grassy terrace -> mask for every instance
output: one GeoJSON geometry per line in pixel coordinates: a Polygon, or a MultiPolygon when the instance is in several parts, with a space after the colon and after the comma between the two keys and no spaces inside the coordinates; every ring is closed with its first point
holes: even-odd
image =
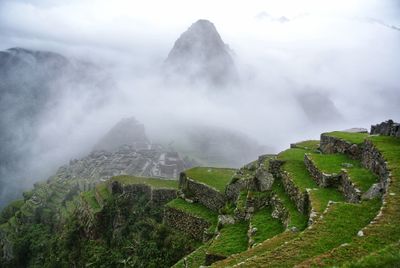
{"type": "Polygon", "coordinates": [[[101,183],[96,185],[96,190],[99,195],[100,195],[101,199],[105,200],[109,198],[111,195],[111,193],[109,191],[106,183],[101,183]]]}
{"type": "Polygon", "coordinates": [[[352,264],[346,265],[346,267],[354,267],[352,268],[361,267],[398,267],[400,262],[400,241],[387,246],[382,249],[375,252],[371,254],[352,264]]]}
{"type": "Polygon", "coordinates": [[[307,188],[312,189],[316,189],[311,197],[313,197],[312,202],[313,207],[316,206],[314,209],[318,211],[323,211],[325,208],[329,200],[336,201],[344,201],[342,194],[336,189],[332,188],[319,188],[315,181],[311,177],[304,163],[304,157],[305,153],[309,153],[311,151],[309,150],[297,148],[293,148],[284,151],[278,155],[278,160],[284,160],[285,162],[281,168],[289,173],[294,183],[303,193],[307,188]],[[315,192],[319,191],[319,193],[315,192]]]}
{"type": "Polygon", "coordinates": [[[196,203],[190,203],[185,201],[185,200],[178,198],[175,199],[166,204],[166,206],[180,210],[190,215],[202,218],[211,223],[211,228],[215,228],[215,227],[217,223],[217,214],[204,206],[202,204],[196,203]]]}
{"type": "Polygon", "coordinates": [[[258,228],[254,236],[254,242],[256,243],[260,243],[267,239],[268,239],[284,231],[284,227],[280,221],[279,219],[274,219],[271,215],[272,211],[271,208],[263,208],[255,213],[252,217],[250,223],[251,221],[252,227],[258,228]]]}
{"type": "Polygon", "coordinates": [[[350,242],[353,236],[355,236],[360,229],[365,226],[373,219],[380,207],[380,200],[369,200],[359,204],[339,203],[333,204],[323,218],[316,222],[311,229],[307,229],[298,235],[298,237],[269,252],[255,257],[245,262],[244,267],[253,267],[259,264],[268,264],[269,267],[291,267],[311,257],[316,256],[342,244],[350,242]]]}
{"type": "Polygon", "coordinates": [[[236,223],[231,225],[227,225],[222,228],[218,237],[214,238],[214,239],[209,247],[208,246],[207,253],[217,254],[224,256],[228,256],[232,254],[238,253],[246,250],[248,246],[248,240],[247,236],[248,226],[248,222],[243,221],[243,222],[236,223]]]}
{"type": "Polygon", "coordinates": [[[86,202],[91,209],[95,212],[99,211],[101,209],[100,206],[97,201],[95,197],[94,190],[90,190],[92,191],[88,191],[81,193],[81,196],[84,202],[86,202]]]}
{"type": "Polygon", "coordinates": [[[299,229],[299,230],[303,230],[307,225],[308,220],[307,216],[299,212],[296,207],[294,203],[289,197],[286,193],[281,182],[277,180],[275,180],[273,185],[272,188],[273,191],[278,197],[288,211],[289,215],[289,222],[288,227],[295,227],[299,229]]]}
{"type": "Polygon", "coordinates": [[[309,150],[317,150],[319,148],[320,142],[319,140],[306,140],[308,141],[304,141],[296,143],[295,144],[297,148],[299,148],[309,150]]]}
{"type": "Polygon", "coordinates": [[[334,131],[335,132],[324,133],[322,134],[329,136],[338,138],[349,142],[353,144],[357,144],[358,145],[363,143],[364,141],[369,135],[368,133],[352,133],[348,132],[334,131]]]}
{"type": "Polygon", "coordinates": [[[173,179],[164,179],[154,178],[142,177],[128,176],[125,175],[121,176],[117,176],[112,178],[111,181],[117,181],[124,185],[135,184],[145,184],[150,186],[154,188],[165,188],[178,189],[178,181],[173,179]]]}
{"type": "Polygon", "coordinates": [[[210,186],[214,188],[220,192],[224,192],[226,186],[230,181],[235,172],[235,169],[225,168],[202,167],[196,167],[185,171],[185,174],[192,179],[201,182],[210,186]]]}
{"type": "MultiPolygon", "coordinates": [[[[186,263],[188,267],[200,267],[200,266],[204,265],[205,261],[206,252],[209,245],[209,243],[206,243],[198,248],[194,251],[185,257],[186,259],[186,263]]],[[[181,260],[171,267],[172,268],[185,268],[184,258],[181,259],[181,260]]]]}
{"type": "Polygon", "coordinates": [[[283,170],[289,172],[293,181],[298,188],[302,191],[306,191],[307,188],[317,188],[318,186],[310,176],[310,175],[304,164],[304,157],[305,153],[309,152],[308,150],[297,148],[289,149],[282,152],[278,155],[278,159],[285,161],[282,167],[283,170]]]}
{"type": "Polygon", "coordinates": [[[314,189],[311,191],[309,193],[311,204],[315,211],[319,213],[322,213],[325,209],[326,208],[329,201],[341,202],[345,200],[344,196],[338,191],[336,190],[332,190],[332,188],[317,188],[319,189],[314,189]]]}
{"type": "Polygon", "coordinates": [[[242,262],[248,259],[261,254],[265,254],[281,246],[285,243],[297,237],[299,233],[288,230],[284,232],[275,236],[248,250],[233,256],[228,257],[227,259],[214,263],[211,267],[230,267],[242,262]]]}
{"type": "Polygon", "coordinates": [[[391,244],[396,243],[400,240],[400,231],[398,227],[400,220],[400,138],[380,136],[372,136],[367,138],[371,140],[381,153],[387,162],[392,174],[391,180],[385,200],[386,202],[381,211],[382,215],[364,231],[364,237],[359,237],[355,236],[351,242],[346,247],[339,247],[327,253],[310,260],[303,263],[305,268],[311,265],[318,266],[327,266],[347,264],[358,261],[362,257],[372,254],[391,244]]]}
{"type": "Polygon", "coordinates": [[[314,163],[319,170],[325,173],[333,174],[334,173],[339,174],[342,168],[344,168],[348,171],[351,181],[363,192],[367,191],[372,185],[374,183],[378,181],[378,177],[370,171],[362,167],[360,161],[351,159],[350,157],[344,154],[309,154],[314,163]],[[353,165],[350,167],[344,167],[345,163],[353,165]]]}

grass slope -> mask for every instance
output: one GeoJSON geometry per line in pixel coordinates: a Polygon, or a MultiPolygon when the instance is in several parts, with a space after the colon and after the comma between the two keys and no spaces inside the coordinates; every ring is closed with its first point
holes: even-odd
{"type": "Polygon", "coordinates": [[[364,192],[368,190],[373,184],[377,182],[378,177],[370,171],[362,167],[362,166],[359,160],[353,160],[348,156],[344,154],[309,154],[309,156],[312,160],[318,169],[325,173],[332,174],[339,174],[343,168],[346,169],[352,181],[360,190],[364,192]],[[345,167],[345,164],[349,164],[352,166],[345,167]]]}
{"type": "Polygon", "coordinates": [[[178,187],[178,181],[173,179],[166,179],[152,178],[144,177],[128,176],[124,175],[122,176],[117,176],[112,178],[110,182],[115,181],[117,181],[125,185],[136,184],[146,184],[154,188],[166,188],[177,189],[178,187]]]}
{"type": "Polygon", "coordinates": [[[254,213],[250,221],[253,228],[258,228],[253,238],[255,243],[260,243],[267,239],[268,239],[284,231],[284,227],[278,218],[277,220],[271,216],[272,210],[271,208],[264,208],[254,213]]]}
{"type": "Polygon", "coordinates": [[[379,250],[390,244],[400,241],[400,231],[398,227],[400,220],[400,139],[392,137],[380,136],[372,136],[367,138],[372,141],[376,148],[380,151],[387,162],[392,174],[391,178],[391,182],[388,188],[388,193],[385,198],[385,203],[382,208],[381,215],[374,223],[370,224],[364,232],[365,236],[361,237],[356,236],[348,245],[336,248],[331,251],[304,262],[302,265],[303,267],[316,266],[324,266],[341,265],[345,263],[357,262],[361,258],[379,250]]]}
{"type": "Polygon", "coordinates": [[[324,217],[315,223],[312,228],[308,228],[297,237],[272,251],[249,260],[242,265],[245,267],[253,267],[262,264],[268,264],[269,267],[291,267],[296,264],[313,256],[318,255],[342,244],[350,241],[352,237],[356,235],[359,230],[370,222],[376,214],[380,206],[380,200],[369,200],[360,204],[338,203],[332,205],[328,210],[324,217]]]}
{"type": "Polygon", "coordinates": [[[177,198],[173,200],[166,204],[166,206],[180,210],[190,215],[204,219],[212,224],[213,227],[215,227],[217,223],[217,214],[201,204],[197,203],[190,203],[180,198],[177,198]]]}
{"type": "Polygon", "coordinates": [[[235,172],[235,169],[225,168],[203,167],[196,167],[185,171],[185,174],[192,179],[201,182],[210,186],[221,192],[224,192],[226,186],[230,181],[235,172]]]}
{"type": "Polygon", "coordinates": [[[350,142],[350,143],[359,145],[363,143],[364,141],[369,135],[368,133],[355,133],[338,131],[334,131],[334,132],[323,133],[323,135],[334,137],[350,142]]]}
{"type": "Polygon", "coordinates": [[[248,246],[248,239],[247,234],[248,226],[248,222],[243,221],[243,222],[236,223],[231,225],[226,225],[220,230],[220,234],[214,239],[209,247],[208,246],[207,252],[210,253],[224,256],[228,256],[232,254],[238,253],[246,250],[248,246]]]}

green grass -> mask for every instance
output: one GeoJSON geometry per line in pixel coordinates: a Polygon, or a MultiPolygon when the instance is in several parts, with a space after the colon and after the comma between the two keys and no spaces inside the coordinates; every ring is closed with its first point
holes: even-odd
{"type": "Polygon", "coordinates": [[[84,201],[85,202],[89,205],[89,207],[95,211],[96,212],[100,210],[101,209],[100,206],[97,201],[95,197],[94,190],[92,190],[84,192],[81,194],[84,201]]]}
{"type": "Polygon", "coordinates": [[[218,237],[213,240],[210,246],[207,251],[209,253],[225,256],[229,256],[229,255],[241,252],[246,250],[248,246],[248,240],[247,236],[248,226],[248,222],[243,221],[243,222],[236,223],[231,225],[226,225],[221,229],[218,237]]]}
{"type": "Polygon", "coordinates": [[[311,204],[315,211],[321,213],[325,210],[329,201],[339,202],[343,202],[346,200],[345,199],[342,193],[341,194],[338,190],[331,188],[317,188],[319,189],[314,189],[311,191],[309,193],[311,204]]]}
{"type": "Polygon", "coordinates": [[[355,236],[349,244],[344,247],[338,247],[331,251],[304,262],[302,267],[317,266],[325,266],[340,265],[346,263],[357,263],[360,259],[373,253],[387,246],[400,240],[400,231],[398,227],[400,220],[400,139],[392,137],[377,136],[368,137],[382,154],[387,162],[392,174],[391,183],[388,188],[388,194],[385,199],[386,203],[381,212],[383,214],[372,224],[368,225],[368,229],[364,231],[365,236],[361,237],[355,236]]]}
{"type": "Polygon", "coordinates": [[[352,237],[356,235],[358,231],[369,223],[376,214],[380,207],[380,200],[369,200],[359,204],[339,203],[333,204],[323,218],[316,222],[311,229],[308,228],[297,237],[272,251],[255,257],[244,264],[245,267],[253,267],[260,263],[268,264],[269,267],[291,267],[311,257],[316,256],[340,245],[351,241],[352,237]]]}
{"type": "Polygon", "coordinates": [[[201,204],[197,203],[190,203],[180,198],[177,198],[173,200],[166,204],[166,206],[180,210],[190,215],[194,216],[199,217],[209,222],[212,226],[213,227],[215,227],[217,223],[217,214],[201,204]]]}
{"type": "Polygon", "coordinates": [[[220,192],[224,192],[226,186],[230,181],[236,170],[235,169],[225,168],[202,167],[196,167],[185,171],[185,174],[190,178],[197,181],[201,182],[214,188],[220,192]]]}
{"type": "Polygon", "coordinates": [[[323,133],[324,135],[334,137],[350,142],[350,143],[359,145],[363,143],[364,141],[369,135],[368,133],[352,133],[348,132],[334,131],[335,132],[323,133]]]}
{"type": "Polygon", "coordinates": [[[318,186],[311,177],[304,163],[304,157],[305,153],[309,152],[308,150],[297,148],[292,148],[294,149],[289,149],[282,152],[278,155],[278,159],[281,160],[286,161],[282,167],[283,170],[289,172],[293,181],[298,188],[303,192],[308,188],[317,188],[318,186]]]}
{"type": "Polygon", "coordinates": [[[277,195],[279,199],[283,204],[288,211],[289,215],[289,222],[288,227],[295,227],[299,229],[299,230],[303,230],[307,225],[308,220],[307,216],[299,212],[296,207],[294,203],[289,197],[286,193],[283,186],[281,182],[277,180],[275,180],[273,185],[272,188],[273,192],[277,195]]]}
{"type": "Polygon", "coordinates": [[[319,140],[307,140],[305,141],[304,141],[296,143],[295,144],[297,148],[300,148],[308,150],[317,150],[319,148],[320,142],[319,140]]]}
{"type": "MultiPolygon", "coordinates": [[[[312,189],[319,189],[317,190],[313,190],[314,192],[312,196],[311,204],[316,211],[322,212],[325,208],[329,200],[336,201],[343,201],[344,199],[341,193],[337,189],[333,188],[320,188],[312,178],[307,169],[304,163],[304,157],[305,153],[310,153],[310,151],[305,149],[293,148],[294,149],[289,149],[283,152],[278,155],[278,159],[286,161],[283,165],[282,169],[289,172],[290,176],[294,183],[300,190],[300,191],[305,192],[307,188],[312,189]]],[[[319,154],[311,154],[314,156],[319,156],[319,154]]]]}
{"type": "MultiPolygon", "coordinates": [[[[187,266],[193,268],[191,267],[196,268],[201,266],[204,265],[205,261],[206,252],[209,245],[209,243],[206,243],[201,246],[191,253],[185,257],[187,266]]],[[[185,265],[183,258],[171,267],[172,268],[186,268],[185,265]]]]}
{"type": "Polygon", "coordinates": [[[258,228],[253,238],[255,243],[259,243],[276,235],[284,231],[284,227],[279,219],[273,219],[271,215],[272,211],[271,208],[264,208],[254,213],[250,221],[252,226],[253,227],[258,228]]]}
{"type": "Polygon", "coordinates": [[[101,199],[106,200],[110,197],[111,197],[111,193],[109,191],[107,186],[109,186],[105,183],[101,183],[96,185],[96,190],[99,195],[100,195],[101,199]]]}
{"type": "Polygon", "coordinates": [[[178,181],[173,179],[166,179],[152,178],[144,177],[128,176],[125,175],[121,176],[117,176],[112,178],[111,181],[117,181],[125,185],[136,184],[145,184],[150,186],[154,188],[165,188],[178,189],[178,181]]]}
{"type": "Polygon", "coordinates": [[[260,244],[245,251],[218,262],[212,264],[212,267],[231,267],[248,259],[261,254],[265,254],[281,246],[285,243],[297,237],[300,234],[297,232],[293,232],[287,229],[286,231],[275,236],[270,239],[266,240],[260,244]]]}
{"type": "Polygon", "coordinates": [[[395,268],[399,267],[400,263],[400,241],[387,246],[363,258],[355,263],[351,264],[344,265],[344,267],[358,268],[365,267],[387,267],[387,268],[391,267],[395,268]]]}
{"type": "Polygon", "coordinates": [[[308,154],[316,166],[319,170],[325,173],[332,174],[339,174],[343,168],[347,170],[351,180],[362,192],[366,192],[372,185],[378,181],[378,177],[370,171],[362,167],[362,166],[359,160],[353,160],[348,156],[344,154],[308,154]],[[343,167],[344,162],[352,165],[352,167],[343,167]]]}

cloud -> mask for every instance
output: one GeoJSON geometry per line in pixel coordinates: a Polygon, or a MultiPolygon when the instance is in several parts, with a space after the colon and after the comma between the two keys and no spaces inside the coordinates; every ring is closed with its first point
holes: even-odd
{"type": "Polygon", "coordinates": [[[91,74],[100,79],[105,73],[113,78],[115,86],[109,87],[104,102],[93,104],[91,92],[83,85],[72,94],[68,83],[57,84],[57,105],[50,106],[35,124],[36,137],[30,145],[35,156],[31,163],[33,176],[36,180],[50,174],[60,164],[77,155],[83,154],[111,127],[122,118],[134,116],[146,126],[151,137],[161,140],[167,136],[176,141],[184,128],[193,124],[219,127],[243,133],[264,145],[273,145],[276,151],[286,148],[290,142],[310,138],[318,138],[319,132],[354,127],[367,127],[371,124],[390,118],[399,120],[400,79],[397,72],[400,68],[399,32],[383,25],[398,27],[400,23],[400,7],[397,1],[368,0],[326,1],[309,0],[305,1],[217,1],[168,1],[88,0],[84,1],[20,0],[3,0],[0,4],[0,50],[17,46],[32,49],[56,51],[70,59],[89,62],[102,69],[91,74]],[[195,86],[166,84],[160,75],[160,68],[177,38],[194,22],[200,18],[212,20],[224,41],[234,52],[234,58],[242,84],[229,90],[213,91],[205,85],[195,86]],[[323,108],[326,103],[342,118],[331,122],[327,110],[322,113],[329,123],[322,124],[310,118],[310,113],[323,108]],[[258,14],[267,14],[267,19],[256,19],[258,14]],[[362,18],[372,18],[373,24],[362,18]],[[313,109],[304,109],[311,105],[313,109]]]}

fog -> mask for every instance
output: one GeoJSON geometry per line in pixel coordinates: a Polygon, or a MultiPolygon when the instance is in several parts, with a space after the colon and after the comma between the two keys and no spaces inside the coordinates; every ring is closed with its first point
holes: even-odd
{"type": "MultiPolygon", "coordinates": [[[[289,143],[319,137],[320,132],[357,127],[367,127],[387,119],[400,120],[400,30],[400,5],[398,1],[368,0],[326,1],[207,1],[116,1],[94,0],[81,1],[21,0],[2,0],[0,4],[0,50],[18,47],[34,50],[57,52],[66,58],[84,74],[70,81],[60,80],[50,86],[53,90],[38,118],[26,124],[33,125],[34,134],[27,136],[20,125],[12,124],[13,117],[3,121],[20,141],[12,145],[26,154],[21,168],[8,174],[2,162],[2,185],[0,201],[10,198],[10,192],[28,188],[36,181],[45,179],[69,159],[81,157],[89,152],[106,131],[122,118],[133,116],[145,125],[148,136],[156,143],[179,143],[188,129],[225,129],[248,137],[266,148],[264,153],[275,153],[288,147],[289,143]],[[221,88],[205,83],[188,83],[180,80],[166,81],[163,75],[163,64],[176,39],[197,19],[206,19],[213,22],[223,40],[230,48],[239,77],[238,83],[221,88]]],[[[31,102],[31,98],[18,101],[31,102]]]]}

